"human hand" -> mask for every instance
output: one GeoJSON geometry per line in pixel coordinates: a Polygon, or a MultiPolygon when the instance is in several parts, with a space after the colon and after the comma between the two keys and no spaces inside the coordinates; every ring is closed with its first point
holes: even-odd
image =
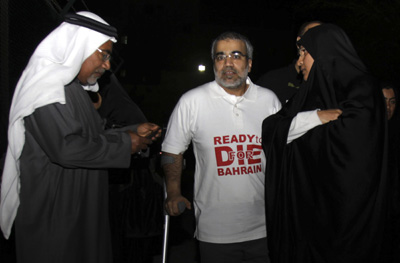
{"type": "Polygon", "coordinates": [[[331,121],[336,120],[337,120],[340,115],[342,114],[342,110],[338,109],[330,109],[326,110],[323,110],[317,111],[317,114],[323,125],[331,121]]]}
{"type": "Polygon", "coordinates": [[[102,101],[102,97],[99,92],[98,94],[97,92],[98,100],[97,102],[93,102],[93,104],[96,110],[97,110],[101,107],[102,101]]]}
{"type": "Polygon", "coordinates": [[[141,150],[145,150],[149,147],[147,146],[152,143],[152,140],[148,138],[141,136],[140,136],[136,133],[131,131],[127,131],[131,138],[131,154],[133,154],[143,151],[141,150]]]}
{"type": "Polygon", "coordinates": [[[186,198],[179,194],[175,195],[168,194],[167,198],[165,202],[165,209],[168,214],[172,216],[176,216],[180,215],[183,211],[182,207],[181,207],[180,203],[185,205],[184,209],[185,208],[191,209],[191,204],[186,198]]]}
{"type": "Polygon", "coordinates": [[[137,131],[138,135],[148,138],[154,141],[155,140],[159,137],[161,136],[162,129],[158,125],[151,123],[143,123],[138,126],[137,131]]]}

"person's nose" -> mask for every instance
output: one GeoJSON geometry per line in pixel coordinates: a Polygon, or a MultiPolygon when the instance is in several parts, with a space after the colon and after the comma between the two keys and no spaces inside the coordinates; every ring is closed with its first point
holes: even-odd
{"type": "Polygon", "coordinates": [[[104,61],[102,65],[102,67],[106,70],[110,70],[111,67],[110,60],[106,60],[108,61],[104,61]]]}
{"type": "Polygon", "coordinates": [[[233,65],[233,59],[230,55],[228,56],[227,56],[224,62],[225,62],[225,65],[233,65]]]}
{"type": "Polygon", "coordinates": [[[302,64],[303,66],[303,59],[300,55],[296,63],[296,66],[300,68],[301,66],[302,64]]]}

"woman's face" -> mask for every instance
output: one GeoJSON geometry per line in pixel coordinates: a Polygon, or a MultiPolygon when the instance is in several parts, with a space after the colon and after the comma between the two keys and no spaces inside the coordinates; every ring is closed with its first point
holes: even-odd
{"type": "Polygon", "coordinates": [[[298,59],[297,64],[300,68],[300,72],[303,74],[303,78],[306,82],[307,81],[310,71],[314,62],[314,60],[312,57],[303,46],[300,46],[298,50],[298,55],[299,55],[298,59]]]}

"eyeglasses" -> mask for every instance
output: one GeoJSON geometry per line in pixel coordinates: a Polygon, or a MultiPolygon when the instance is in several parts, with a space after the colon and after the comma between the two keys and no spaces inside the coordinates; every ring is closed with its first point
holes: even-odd
{"type": "Polygon", "coordinates": [[[299,48],[298,49],[298,55],[299,57],[306,56],[308,53],[308,51],[303,47],[299,48]]]}
{"type": "Polygon", "coordinates": [[[240,52],[233,52],[227,55],[225,54],[219,54],[215,55],[214,59],[218,62],[220,62],[225,61],[228,57],[233,59],[235,61],[239,61],[243,59],[243,58],[247,58],[247,55],[243,54],[240,52]]]}
{"type": "Polygon", "coordinates": [[[109,61],[111,58],[111,54],[107,52],[109,51],[99,49],[96,50],[98,51],[102,54],[102,58],[103,62],[109,61]]]}

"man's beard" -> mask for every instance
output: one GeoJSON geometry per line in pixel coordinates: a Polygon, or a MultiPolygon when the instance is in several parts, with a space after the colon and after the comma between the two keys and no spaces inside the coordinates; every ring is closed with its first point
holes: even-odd
{"type": "Polygon", "coordinates": [[[238,78],[234,81],[232,83],[229,78],[227,82],[227,80],[220,77],[217,72],[214,66],[214,69],[215,79],[218,84],[223,87],[229,89],[237,89],[243,86],[244,82],[245,84],[247,79],[249,67],[247,66],[245,70],[243,71],[242,75],[239,75],[237,70],[232,67],[226,67],[221,73],[221,75],[223,75],[225,71],[232,71],[236,73],[237,77],[238,78]]]}
{"type": "Polygon", "coordinates": [[[105,70],[98,70],[94,73],[102,74],[98,77],[94,76],[94,74],[93,74],[90,76],[89,77],[87,80],[87,85],[94,85],[96,84],[98,79],[104,74],[105,70]]]}
{"type": "Polygon", "coordinates": [[[93,77],[89,77],[87,80],[87,85],[92,86],[90,85],[95,85],[97,82],[98,78],[93,77]]]}

